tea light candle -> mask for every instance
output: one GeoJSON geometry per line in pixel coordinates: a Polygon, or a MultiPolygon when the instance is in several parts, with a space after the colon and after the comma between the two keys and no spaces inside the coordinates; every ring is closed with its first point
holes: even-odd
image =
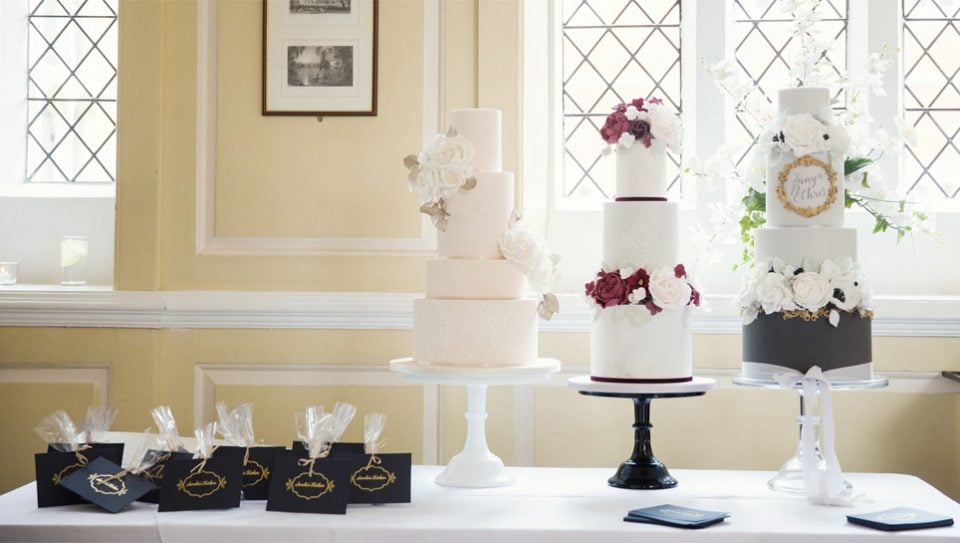
{"type": "Polygon", "coordinates": [[[88,252],[88,243],[85,236],[62,236],[60,250],[62,273],[61,285],[82,285],[86,284],[85,272],[87,264],[88,252]]]}
{"type": "Polygon", "coordinates": [[[17,283],[18,262],[12,261],[0,261],[0,285],[13,285],[17,283]]]}

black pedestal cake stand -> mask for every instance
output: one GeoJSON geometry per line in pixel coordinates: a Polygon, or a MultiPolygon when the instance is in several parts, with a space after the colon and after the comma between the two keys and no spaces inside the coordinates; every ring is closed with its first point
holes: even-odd
{"type": "Polygon", "coordinates": [[[588,375],[570,379],[569,386],[584,395],[590,396],[633,399],[634,408],[634,447],[630,458],[621,464],[614,475],[608,481],[608,485],[619,488],[645,490],[667,489],[677,486],[677,480],[671,476],[666,466],[654,456],[652,448],[650,405],[652,400],[662,398],[676,398],[702,396],[715,385],[712,379],[698,378],[686,383],[656,384],[636,384],[604,383],[591,381],[588,375]]]}

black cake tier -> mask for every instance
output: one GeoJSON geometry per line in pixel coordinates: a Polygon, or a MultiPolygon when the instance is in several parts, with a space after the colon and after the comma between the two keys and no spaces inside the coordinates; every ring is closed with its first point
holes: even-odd
{"type": "Polygon", "coordinates": [[[755,321],[743,327],[742,340],[743,362],[770,364],[793,369],[804,374],[813,366],[818,366],[824,371],[870,363],[872,359],[871,336],[871,319],[862,317],[856,313],[840,312],[840,318],[837,328],[830,324],[825,316],[809,322],[799,317],[785,319],[782,313],[768,314],[761,313],[755,321]]]}

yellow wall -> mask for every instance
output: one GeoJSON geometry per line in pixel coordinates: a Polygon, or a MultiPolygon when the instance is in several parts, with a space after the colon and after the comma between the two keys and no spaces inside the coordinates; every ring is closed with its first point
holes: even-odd
{"type": "MultiPolygon", "coordinates": [[[[412,0],[381,0],[380,115],[374,118],[267,118],[259,115],[260,0],[232,0],[220,5],[216,203],[218,236],[413,236],[418,232],[420,218],[414,198],[407,193],[400,158],[418,147],[422,84],[422,3],[412,0]]],[[[423,289],[423,257],[208,256],[195,253],[197,6],[192,1],[121,0],[121,80],[116,287],[122,290],[282,290],[416,292],[423,289]]],[[[109,372],[109,401],[120,410],[115,429],[139,432],[150,423],[149,408],[170,404],[185,434],[192,428],[197,367],[275,367],[278,374],[303,366],[383,367],[386,361],[409,351],[410,332],[378,330],[253,330],[0,328],[0,371],[33,367],[48,377],[46,382],[0,382],[0,441],[0,492],[32,479],[32,454],[43,446],[30,430],[45,414],[63,407],[79,419],[86,405],[100,401],[91,383],[57,381],[57,368],[109,372]]],[[[960,498],[960,444],[957,396],[872,391],[837,393],[838,449],[846,470],[913,472],[960,498]]],[[[795,445],[795,397],[787,392],[722,388],[702,398],[662,401],[653,405],[657,453],[672,467],[775,469],[795,445]]],[[[482,105],[505,110],[505,167],[516,170],[519,158],[518,2],[457,0],[446,3],[442,24],[446,38],[443,69],[444,108],[482,105]]],[[[417,461],[423,458],[423,390],[418,386],[267,385],[250,381],[215,385],[211,401],[254,401],[257,431],[264,440],[284,443],[293,437],[292,411],[306,404],[344,400],[388,413],[387,449],[412,451],[417,461]]],[[[559,385],[534,389],[534,456],[537,465],[614,466],[629,453],[630,407],[626,401],[582,397],[559,385]]],[[[875,338],[878,371],[960,371],[960,339],[875,338]]],[[[490,396],[490,445],[509,462],[518,448],[511,423],[515,397],[510,387],[493,387],[490,396]]],[[[694,341],[697,368],[738,368],[740,355],[737,335],[699,335],[694,341]]],[[[441,394],[443,461],[460,447],[464,434],[464,390],[451,386],[441,394]]],[[[570,371],[586,370],[589,335],[581,333],[542,333],[541,353],[562,359],[570,371]]],[[[354,423],[350,435],[357,437],[361,425],[354,423]]]]}

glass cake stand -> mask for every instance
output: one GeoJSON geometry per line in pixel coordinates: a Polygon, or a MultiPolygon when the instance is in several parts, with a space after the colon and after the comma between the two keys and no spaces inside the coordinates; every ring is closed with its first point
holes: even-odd
{"type": "Polygon", "coordinates": [[[490,451],[485,437],[486,407],[487,390],[489,385],[513,385],[532,384],[544,381],[561,369],[560,361],[544,357],[524,366],[492,367],[441,366],[419,363],[410,357],[390,361],[390,369],[412,380],[425,383],[449,385],[465,385],[467,390],[467,434],[463,450],[449,461],[441,474],[436,477],[435,482],[443,486],[467,488],[487,488],[507,486],[513,483],[513,479],[506,470],[502,460],[490,451]]]}
{"type": "Polygon", "coordinates": [[[644,384],[611,383],[591,381],[589,374],[571,378],[568,382],[569,387],[585,395],[592,396],[633,399],[634,407],[634,447],[631,457],[620,465],[616,472],[608,481],[609,485],[618,488],[642,490],[652,490],[673,488],[678,484],[676,479],[670,475],[666,466],[653,455],[652,446],[650,412],[650,404],[653,399],[702,396],[715,386],[715,380],[707,378],[694,377],[692,381],[680,383],[644,384]]]}
{"type": "MultiPolygon", "coordinates": [[[[782,385],[776,381],[771,381],[748,378],[741,376],[732,377],[732,382],[737,385],[757,388],[783,390],[791,388],[797,391],[799,396],[799,415],[797,419],[801,436],[805,424],[810,424],[814,426],[814,433],[818,436],[814,448],[817,458],[818,469],[826,469],[826,462],[821,452],[819,436],[815,429],[820,423],[820,417],[808,416],[806,402],[803,392],[802,382],[798,381],[789,387],[782,385]]],[[[805,492],[803,472],[803,452],[802,443],[799,439],[795,454],[782,465],[777,475],[768,482],[768,488],[777,491],[801,494],[805,492]]],[[[883,377],[878,377],[868,380],[830,380],[830,388],[835,391],[876,389],[888,386],[889,380],[883,377]]],[[[844,481],[848,490],[852,489],[851,483],[844,481]]]]}

